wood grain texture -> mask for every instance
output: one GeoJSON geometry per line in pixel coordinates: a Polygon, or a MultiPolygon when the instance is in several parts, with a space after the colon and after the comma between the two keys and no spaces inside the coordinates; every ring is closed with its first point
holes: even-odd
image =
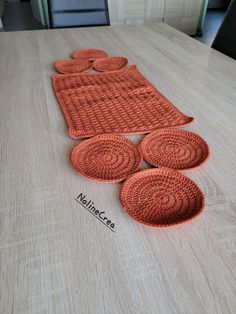
{"type": "Polygon", "coordinates": [[[152,20],[163,21],[164,15],[165,4],[165,0],[146,0],[145,11],[145,19],[152,20]]]}
{"type": "Polygon", "coordinates": [[[118,1],[116,0],[108,0],[109,14],[110,19],[110,23],[113,25],[120,24],[124,24],[125,18],[125,1],[123,0],[118,1]]]}
{"type": "Polygon", "coordinates": [[[202,1],[200,0],[165,0],[164,20],[163,21],[167,24],[187,34],[194,35],[196,34],[196,31],[198,23],[201,7],[202,1]]]}
{"type": "Polygon", "coordinates": [[[129,25],[148,24],[156,22],[164,22],[169,25],[183,32],[191,35],[195,35],[197,28],[201,5],[202,0],[118,0],[108,0],[110,19],[111,25],[122,25],[124,24],[129,25]]]}
{"type": "MultiPolygon", "coordinates": [[[[1,78],[0,85],[0,130],[1,164],[0,187],[1,206],[0,211],[0,309],[3,314],[72,314],[76,313],[107,314],[140,313],[144,314],[195,313],[236,313],[236,268],[235,264],[236,250],[236,158],[236,129],[235,125],[236,107],[236,63],[231,59],[163,24],[139,26],[127,26],[6,33],[0,33],[1,78]],[[158,229],[146,227],[137,223],[124,213],[118,200],[120,184],[101,184],[84,179],[75,172],[69,162],[69,153],[77,142],[67,137],[64,119],[51,89],[50,75],[54,73],[52,62],[69,57],[73,50],[85,47],[93,47],[106,50],[109,54],[128,57],[130,64],[137,64],[142,73],[185,114],[195,117],[195,123],[185,128],[201,135],[210,144],[211,158],[203,168],[188,174],[200,187],[206,196],[206,209],[198,219],[186,225],[168,229],[158,229]],[[115,224],[115,234],[109,230],[74,200],[81,191],[94,202],[98,209],[103,210],[115,224]]],[[[131,136],[137,143],[143,136],[131,136]]]]}

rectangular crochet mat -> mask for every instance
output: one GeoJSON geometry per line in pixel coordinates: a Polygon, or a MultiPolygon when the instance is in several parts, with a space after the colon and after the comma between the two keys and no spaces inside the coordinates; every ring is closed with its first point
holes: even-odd
{"type": "Polygon", "coordinates": [[[135,65],[116,71],[96,74],[90,73],[62,75],[52,75],[52,82],[53,89],[68,124],[68,132],[69,136],[75,139],[80,138],[84,138],[106,133],[119,134],[138,134],[147,133],[160,128],[173,127],[185,125],[193,121],[193,118],[187,116],[182,113],[153,86],[139,71],[135,65]]]}

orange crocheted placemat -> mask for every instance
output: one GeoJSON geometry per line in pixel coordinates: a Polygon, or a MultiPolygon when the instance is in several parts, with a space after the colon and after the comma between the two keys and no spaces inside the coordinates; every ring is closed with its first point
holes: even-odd
{"type": "Polygon", "coordinates": [[[200,166],[205,163],[209,156],[209,148],[207,143],[201,137],[194,133],[185,130],[171,129],[161,129],[147,135],[143,140],[140,145],[141,150],[144,158],[148,163],[156,167],[166,167],[178,170],[188,170],[196,168],[200,166]]]}
{"type": "Polygon", "coordinates": [[[60,60],[55,62],[54,64],[54,68],[60,73],[65,74],[78,73],[83,72],[91,68],[92,67],[92,63],[85,60],[82,60],[71,59],[67,60],[60,60]]]}
{"type": "Polygon", "coordinates": [[[121,57],[108,57],[104,58],[100,58],[94,61],[93,64],[93,68],[98,71],[102,72],[118,70],[126,66],[128,62],[127,58],[121,57]]]}
{"type": "Polygon", "coordinates": [[[107,182],[118,182],[123,180],[130,175],[137,171],[142,161],[142,157],[138,146],[129,140],[120,136],[109,134],[102,135],[99,135],[85,141],[74,147],[71,153],[71,162],[73,166],[80,175],[93,180],[107,182]]]}
{"type": "Polygon", "coordinates": [[[138,172],[128,178],[124,183],[121,189],[120,198],[121,203],[124,209],[132,218],[141,223],[155,227],[165,227],[183,223],[194,218],[202,212],[205,202],[203,194],[197,185],[191,180],[177,171],[170,169],[161,168],[157,169],[150,169],[138,172]]]}
{"type": "Polygon", "coordinates": [[[106,133],[119,134],[139,134],[151,132],[159,128],[174,127],[188,124],[192,122],[193,118],[187,116],[182,113],[167,99],[140,73],[135,65],[116,71],[103,73],[91,74],[52,75],[52,83],[55,94],[64,114],[69,127],[68,134],[73,138],[84,138],[106,133]]]}
{"type": "Polygon", "coordinates": [[[96,49],[80,49],[82,50],[77,50],[73,52],[72,53],[71,57],[74,59],[80,59],[89,61],[93,61],[98,58],[103,58],[108,56],[108,54],[104,51],[96,49]]]}

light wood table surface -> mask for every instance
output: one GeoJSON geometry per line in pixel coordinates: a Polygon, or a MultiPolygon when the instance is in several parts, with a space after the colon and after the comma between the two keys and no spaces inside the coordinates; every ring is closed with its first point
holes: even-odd
{"type": "MultiPolygon", "coordinates": [[[[144,26],[128,26],[4,33],[0,33],[0,124],[1,156],[0,191],[1,204],[0,213],[0,314],[44,314],[48,313],[63,314],[110,314],[139,313],[143,314],[194,313],[236,313],[236,109],[236,62],[187,36],[163,24],[144,26]],[[87,47],[94,47],[106,50],[109,54],[128,57],[130,64],[137,64],[142,73],[185,114],[195,117],[195,123],[185,128],[199,134],[210,144],[211,157],[205,166],[194,172],[186,174],[198,184],[206,196],[206,208],[201,216],[188,224],[166,229],[146,227],[134,221],[123,211],[118,199],[121,184],[107,184],[90,181],[79,176],[70,165],[69,156],[72,147],[79,142],[68,138],[64,119],[51,88],[50,75],[55,73],[51,64],[56,60],[68,58],[73,50],[87,47]],[[74,200],[81,192],[115,223],[115,232],[111,231],[74,200]]],[[[139,141],[143,136],[132,136],[132,140],[139,141]]]]}

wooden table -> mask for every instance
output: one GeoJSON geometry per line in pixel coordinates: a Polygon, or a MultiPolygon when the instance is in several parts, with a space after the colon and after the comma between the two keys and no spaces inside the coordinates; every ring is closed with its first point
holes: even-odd
{"type": "MultiPolygon", "coordinates": [[[[130,26],[38,31],[9,33],[0,33],[0,96],[1,105],[0,126],[1,130],[0,221],[0,309],[3,314],[53,313],[58,314],[77,313],[121,314],[139,313],[143,314],[176,313],[236,313],[236,269],[235,265],[236,251],[236,121],[236,62],[187,36],[163,24],[144,26],[130,26]],[[199,134],[210,144],[211,158],[203,168],[188,174],[200,187],[206,196],[207,206],[202,215],[191,223],[172,228],[162,229],[145,227],[132,220],[122,209],[118,200],[120,184],[101,184],[81,178],[72,168],[69,161],[70,149],[78,142],[68,138],[65,123],[50,84],[50,75],[54,73],[52,62],[69,57],[72,50],[85,47],[95,47],[104,49],[112,55],[126,56],[131,64],[137,64],[144,75],[179,108],[186,114],[195,117],[195,122],[186,128],[199,134]],[[75,200],[81,192],[115,223],[114,233],[93,216],[75,200]]],[[[130,137],[137,142],[141,137],[130,137]]]]}

